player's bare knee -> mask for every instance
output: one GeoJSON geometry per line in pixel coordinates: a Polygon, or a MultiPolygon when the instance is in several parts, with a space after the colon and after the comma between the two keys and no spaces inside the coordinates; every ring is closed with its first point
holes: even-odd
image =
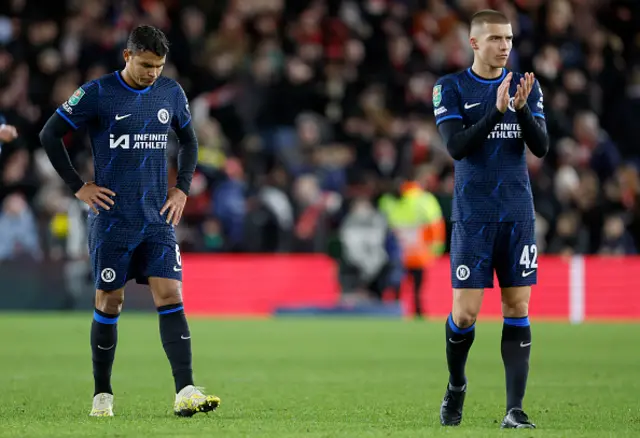
{"type": "Polygon", "coordinates": [[[179,280],[165,279],[151,279],[150,277],[149,282],[155,305],[158,307],[174,304],[182,302],[182,284],[179,280]]]}
{"type": "Polygon", "coordinates": [[[106,291],[98,290],[96,293],[96,309],[102,312],[109,314],[119,314],[122,310],[124,299],[124,290],[106,291]]]}
{"type": "Polygon", "coordinates": [[[522,301],[518,302],[504,303],[503,301],[502,308],[504,317],[513,318],[524,317],[528,316],[528,301],[522,301]]]}
{"type": "Polygon", "coordinates": [[[455,302],[452,311],[452,316],[453,320],[457,327],[461,328],[465,328],[469,327],[474,324],[477,318],[479,312],[479,308],[471,303],[458,303],[458,306],[455,302]]]}
{"type": "Polygon", "coordinates": [[[483,296],[483,289],[453,289],[453,300],[452,315],[454,323],[461,328],[466,328],[471,326],[476,320],[481,308],[483,296]]]}
{"type": "Polygon", "coordinates": [[[477,317],[477,313],[473,313],[462,311],[457,312],[453,311],[452,314],[453,320],[456,326],[460,328],[465,328],[469,327],[475,323],[477,317]]]}
{"type": "Polygon", "coordinates": [[[531,287],[514,287],[512,288],[504,288],[502,291],[502,306],[503,316],[513,318],[523,317],[528,316],[528,306],[531,293],[531,287]]]}

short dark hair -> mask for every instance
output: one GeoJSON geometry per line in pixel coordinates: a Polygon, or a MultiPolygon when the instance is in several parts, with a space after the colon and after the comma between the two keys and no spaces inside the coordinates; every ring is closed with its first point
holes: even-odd
{"type": "Polygon", "coordinates": [[[133,53],[145,51],[149,51],[161,57],[166,56],[169,51],[169,43],[167,38],[161,30],[155,27],[148,25],[141,25],[132,30],[127,41],[127,49],[133,53]]]}
{"type": "Polygon", "coordinates": [[[485,23],[492,24],[510,24],[510,21],[505,14],[499,11],[487,9],[479,11],[472,16],[471,21],[471,25],[480,25],[485,23]]]}

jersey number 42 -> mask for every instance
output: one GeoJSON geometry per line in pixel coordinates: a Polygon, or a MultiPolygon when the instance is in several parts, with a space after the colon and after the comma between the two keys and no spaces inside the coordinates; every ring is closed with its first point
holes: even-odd
{"type": "Polygon", "coordinates": [[[520,265],[524,266],[525,269],[538,269],[537,257],[538,259],[538,252],[536,244],[531,245],[525,245],[522,252],[520,259],[520,265]]]}

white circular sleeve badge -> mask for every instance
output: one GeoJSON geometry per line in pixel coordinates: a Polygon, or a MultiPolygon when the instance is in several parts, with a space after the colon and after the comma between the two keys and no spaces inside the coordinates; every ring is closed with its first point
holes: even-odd
{"type": "Polygon", "coordinates": [[[169,121],[169,112],[165,109],[163,108],[159,110],[157,116],[159,121],[163,124],[167,124],[169,121]]]}

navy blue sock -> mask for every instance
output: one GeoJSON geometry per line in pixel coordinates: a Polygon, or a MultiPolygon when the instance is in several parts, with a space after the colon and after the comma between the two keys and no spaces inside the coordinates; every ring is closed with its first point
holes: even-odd
{"type": "Polygon", "coordinates": [[[475,336],[475,323],[466,328],[460,328],[456,326],[450,313],[446,323],[446,353],[449,372],[450,373],[449,382],[450,387],[457,388],[462,388],[466,383],[465,368],[469,351],[473,343],[475,336]]]}
{"type": "Polygon", "coordinates": [[[191,337],[182,302],[175,304],[158,307],[160,333],[163,346],[166,354],[171,366],[177,394],[183,388],[188,385],[193,385],[192,366],[191,337]]]}
{"type": "Polygon", "coordinates": [[[94,395],[101,393],[106,393],[113,394],[111,383],[111,378],[112,366],[114,361],[117,341],[117,322],[120,314],[108,314],[95,309],[91,330],[91,341],[94,383],[94,395]]]}
{"type": "Polygon", "coordinates": [[[505,369],[506,388],[507,396],[507,411],[513,408],[522,408],[522,404],[525,394],[528,376],[531,345],[531,333],[529,317],[513,318],[505,318],[503,326],[501,347],[501,351],[505,369]]]}

